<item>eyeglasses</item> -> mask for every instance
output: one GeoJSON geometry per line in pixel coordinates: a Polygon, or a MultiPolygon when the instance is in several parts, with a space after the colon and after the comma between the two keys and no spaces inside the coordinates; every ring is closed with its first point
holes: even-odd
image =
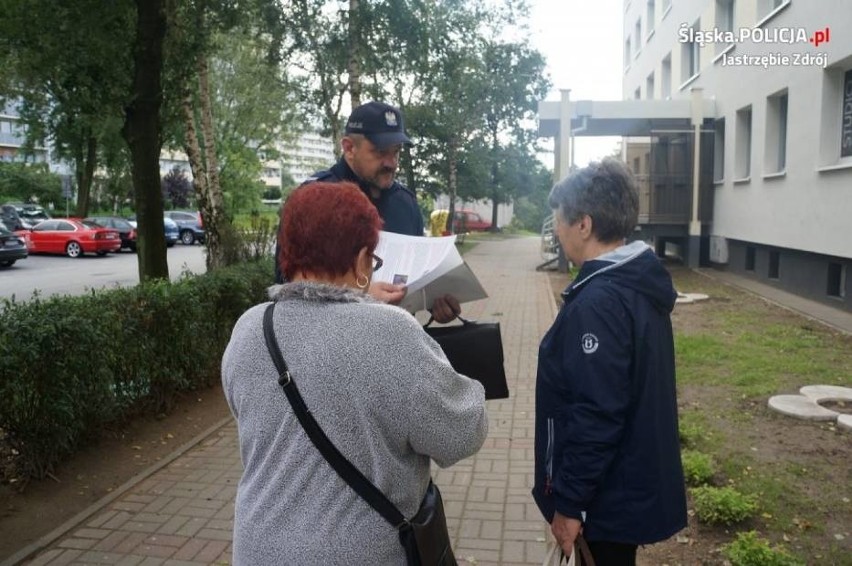
{"type": "Polygon", "coordinates": [[[373,271],[377,271],[381,268],[383,264],[383,259],[378,256],[374,254],[372,254],[373,262],[373,271]]]}

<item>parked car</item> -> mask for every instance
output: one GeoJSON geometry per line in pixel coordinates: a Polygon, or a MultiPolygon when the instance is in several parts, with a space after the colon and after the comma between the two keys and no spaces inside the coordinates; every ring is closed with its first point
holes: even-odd
{"type": "Polygon", "coordinates": [[[93,222],[103,227],[118,230],[121,241],[121,248],[126,248],[133,252],[137,250],[137,236],[136,227],[132,225],[126,219],[118,217],[100,216],[95,217],[87,217],[85,221],[93,222]]]}
{"type": "Polygon", "coordinates": [[[26,241],[20,236],[7,229],[3,223],[0,223],[0,267],[11,267],[17,260],[24,259],[28,256],[28,249],[26,241]]]}
{"type": "MultiPolygon", "coordinates": [[[[482,218],[480,214],[474,211],[462,209],[454,212],[454,219],[453,232],[456,234],[463,234],[469,232],[482,232],[491,230],[492,224],[482,218]]],[[[446,227],[446,220],[449,213],[447,210],[434,210],[430,216],[430,229],[431,235],[436,236],[448,234],[446,227]]]]}
{"type": "Polygon", "coordinates": [[[31,253],[63,253],[72,258],[80,257],[85,253],[95,253],[99,255],[105,255],[109,252],[116,252],[120,250],[121,242],[118,230],[103,227],[80,219],[69,218],[45,220],[34,227],[30,234],[32,245],[31,253]]]}
{"type": "Polygon", "coordinates": [[[6,203],[0,207],[0,217],[7,225],[11,224],[14,230],[29,229],[44,220],[51,218],[41,206],[35,204],[15,203],[6,203]]]}
{"type": "MultiPolygon", "coordinates": [[[[167,247],[173,247],[178,240],[180,235],[178,225],[170,218],[164,215],[164,233],[167,247]]],[[[136,217],[134,216],[127,219],[128,222],[133,228],[138,230],[136,217]]]]}
{"type": "Polygon", "coordinates": [[[164,215],[177,223],[179,228],[179,238],[182,243],[186,245],[191,245],[198,241],[203,244],[205,239],[205,234],[200,213],[187,211],[166,211],[164,215]]]}
{"type": "Polygon", "coordinates": [[[474,232],[482,232],[491,230],[492,226],[491,222],[483,219],[480,214],[471,210],[466,210],[462,209],[455,212],[454,225],[454,229],[455,233],[474,232]]]}

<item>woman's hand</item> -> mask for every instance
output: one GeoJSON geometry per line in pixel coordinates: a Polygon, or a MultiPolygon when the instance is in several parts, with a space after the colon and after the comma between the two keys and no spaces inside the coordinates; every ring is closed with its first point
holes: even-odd
{"type": "Polygon", "coordinates": [[[578,535],[582,530],[582,525],[579,520],[572,518],[566,517],[556,512],[551,523],[551,531],[566,557],[569,557],[573,551],[574,543],[578,535]]]}
{"type": "Polygon", "coordinates": [[[382,302],[393,305],[398,305],[403,299],[407,291],[406,287],[402,285],[393,285],[389,283],[376,281],[371,283],[368,292],[372,297],[382,302]]]}

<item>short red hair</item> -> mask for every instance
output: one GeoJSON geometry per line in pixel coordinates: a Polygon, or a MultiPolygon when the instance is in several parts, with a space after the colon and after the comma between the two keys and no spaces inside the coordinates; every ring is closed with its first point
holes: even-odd
{"type": "Polygon", "coordinates": [[[343,275],[352,268],[360,250],[366,247],[371,254],[377,245],[382,222],[377,210],[364,193],[355,184],[347,182],[313,182],[297,188],[287,200],[282,210],[281,225],[279,235],[280,248],[278,260],[282,272],[287,280],[292,280],[296,274],[309,272],[332,276],[343,275]]]}

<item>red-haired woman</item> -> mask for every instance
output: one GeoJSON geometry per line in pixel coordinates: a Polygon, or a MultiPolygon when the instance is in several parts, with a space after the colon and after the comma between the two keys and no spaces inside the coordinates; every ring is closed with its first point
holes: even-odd
{"type": "MultiPolygon", "coordinates": [[[[275,290],[274,329],[278,345],[309,411],[338,450],[409,518],[416,514],[430,480],[430,459],[445,467],[478,451],[488,433],[483,386],[455,372],[440,349],[407,311],[376,301],[366,294],[374,270],[381,268],[381,259],[374,255],[382,220],[366,196],[352,183],[317,183],[301,186],[288,199],[282,213],[282,246],[278,260],[288,282],[275,290]]],[[[265,346],[262,319],[268,303],[251,308],[238,320],[222,361],[222,379],[227,400],[238,424],[240,447],[244,470],[237,492],[234,527],[233,564],[406,564],[398,533],[336,474],[307,436],[278,383],[279,374],[265,346]]]]}

